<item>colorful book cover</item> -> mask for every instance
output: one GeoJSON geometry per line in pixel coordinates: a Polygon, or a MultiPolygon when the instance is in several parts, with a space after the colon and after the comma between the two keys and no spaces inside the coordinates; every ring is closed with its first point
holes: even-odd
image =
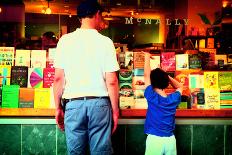
{"type": "Polygon", "coordinates": [[[176,63],[175,56],[175,52],[161,52],[161,68],[166,71],[175,71],[176,69],[176,63]]]}
{"type": "Polygon", "coordinates": [[[127,97],[134,97],[134,94],[133,89],[123,88],[125,89],[120,89],[119,94],[120,96],[127,97]]]}
{"type": "Polygon", "coordinates": [[[139,69],[137,68],[133,70],[133,76],[144,76],[144,69],[139,69]]]}
{"type": "Polygon", "coordinates": [[[213,49],[207,48],[202,48],[198,50],[204,53],[208,54],[207,59],[203,60],[202,63],[203,65],[203,63],[208,66],[214,66],[215,64],[215,60],[216,50],[214,47],[213,49]]]}
{"type": "Polygon", "coordinates": [[[13,66],[14,64],[14,47],[0,47],[0,65],[6,65],[13,66]]]}
{"type": "Polygon", "coordinates": [[[216,54],[215,57],[215,63],[216,65],[223,64],[221,65],[227,64],[227,55],[225,54],[216,54]]]}
{"type": "Polygon", "coordinates": [[[120,109],[130,109],[134,108],[135,100],[133,96],[132,97],[128,97],[120,96],[119,99],[120,103],[119,101],[119,105],[120,109]]]}
{"type": "Polygon", "coordinates": [[[46,68],[46,50],[31,50],[31,68],[40,68],[38,67],[42,68],[46,68]]]}
{"type": "Polygon", "coordinates": [[[218,82],[219,88],[221,92],[227,92],[232,91],[232,72],[228,71],[229,72],[224,71],[224,72],[222,71],[218,73],[218,82]]]}
{"type": "Polygon", "coordinates": [[[34,108],[50,108],[50,88],[35,88],[34,91],[35,91],[34,94],[34,108]]]}
{"type": "Polygon", "coordinates": [[[144,98],[144,93],[145,89],[137,89],[132,91],[134,91],[134,98],[137,99],[144,98]]]}
{"type": "Polygon", "coordinates": [[[203,81],[204,77],[204,76],[200,74],[189,74],[189,87],[190,89],[195,88],[204,88],[204,79],[203,81]]]}
{"type": "Polygon", "coordinates": [[[19,85],[3,85],[2,88],[2,108],[18,108],[19,98],[19,85]]]}
{"type": "Polygon", "coordinates": [[[189,69],[189,59],[188,54],[176,54],[176,70],[182,70],[189,69]]]}
{"type": "Polygon", "coordinates": [[[119,72],[119,81],[125,81],[132,82],[132,78],[133,72],[130,70],[122,70],[122,68],[119,72]]]}
{"type": "Polygon", "coordinates": [[[215,89],[219,88],[218,85],[218,72],[204,72],[204,88],[215,88],[215,89]]]}
{"type": "Polygon", "coordinates": [[[200,39],[199,42],[199,48],[205,48],[205,39],[200,39]]]}
{"type": "Polygon", "coordinates": [[[205,47],[210,48],[214,48],[214,38],[207,38],[207,46],[205,47]]]}
{"type": "Polygon", "coordinates": [[[135,89],[145,89],[145,85],[144,76],[133,76],[132,81],[132,88],[135,89]]]}
{"type": "Polygon", "coordinates": [[[43,88],[49,88],[53,85],[55,73],[55,68],[44,68],[43,71],[43,88]]]}
{"type": "Polygon", "coordinates": [[[189,69],[201,69],[201,59],[199,55],[197,54],[189,54],[189,69]]]}
{"type": "Polygon", "coordinates": [[[19,85],[21,87],[27,87],[28,75],[28,67],[26,66],[12,66],[11,69],[11,76],[10,81],[11,85],[19,85]]]}
{"type": "Polygon", "coordinates": [[[151,70],[156,68],[160,68],[160,55],[152,55],[150,60],[150,64],[151,70]]]}
{"type": "Polygon", "coordinates": [[[54,66],[54,61],[56,52],[56,48],[49,48],[48,51],[48,57],[47,61],[46,68],[54,68],[54,67],[53,64],[54,66]]]}
{"type": "Polygon", "coordinates": [[[4,66],[0,65],[0,85],[10,85],[11,70],[11,66],[8,65],[4,66]]]}
{"type": "Polygon", "coordinates": [[[15,66],[25,66],[30,67],[30,52],[32,51],[28,50],[20,50],[16,49],[15,56],[15,66]]]}
{"type": "Polygon", "coordinates": [[[125,66],[125,53],[120,52],[119,54],[118,52],[118,58],[120,69],[126,69],[125,66]]]}
{"type": "Polygon", "coordinates": [[[119,84],[119,88],[120,90],[123,89],[132,89],[132,82],[130,81],[121,81],[119,84]]]}
{"type": "Polygon", "coordinates": [[[43,86],[43,69],[41,68],[29,68],[28,71],[28,88],[42,88],[43,86]]]}
{"type": "Polygon", "coordinates": [[[142,68],[143,69],[144,68],[144,64],[145,60],[144,53],[140,52],[134,52],[134,58],[133,63],[134,61],[134,69],[137,68],[142,68]]]}
{"type": "Polygon", "coordinates": [[[19,93],[19,108],[33,108],[34,106],[34,89],[32,88],[20,88],[19,93]]]}
{"type": "Polygon", "coordinates": [[[204,89],[205,93],[205,109],[220,109],[220,90],[216,88],[206,88],[204,89]]]}
{"type": "Polygon", "coordinates": [[[232,92],[220,92],[220,100],[232,100],[232,92]]]}
{"type": "Polygon", "coordinates": [[[133,52],[131,51],[126,51],[125,54],[125,68],[131,70],[133,69],[133,52]]]}

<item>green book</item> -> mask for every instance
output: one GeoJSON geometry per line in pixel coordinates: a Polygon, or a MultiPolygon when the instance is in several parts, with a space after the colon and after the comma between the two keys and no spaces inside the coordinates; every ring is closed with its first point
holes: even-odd
{"type": "Polygon", "coordinates": [[[2,108],[18,108],[19,96],[19,85],[3,85],[2,88],[2,108]]]}

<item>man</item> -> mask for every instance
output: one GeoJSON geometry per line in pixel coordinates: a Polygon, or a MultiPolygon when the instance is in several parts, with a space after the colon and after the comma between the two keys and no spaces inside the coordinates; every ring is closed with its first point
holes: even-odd
{"type": "Polygon", "coordinates": [[[54,97],[56,105],[56,121],[58,126],[61,130],[65,130],[68,153],[71,154],[85,154],[85,148],[89,143],[90,153],[93,155],[107,155],[112,153],[111,142],[111,134],[115,131],[117,127],[119,111],[118,106],[118,81],[116,71],[120,70],[117,62],[115,48],[111,39],[100,34],[97,30],[101,29],[102,17],[102,8],[96,1],[83,1],[77,9],[77,14],[81,22],[81,27],[71,33],[62,36],[57,45],[57,52],[54,65],[56,69],[53,90],[54,88],[54,97]],[[65,113],[62,110],[62,106],[60,102],[61,97],[66,104],[65,113]]]}

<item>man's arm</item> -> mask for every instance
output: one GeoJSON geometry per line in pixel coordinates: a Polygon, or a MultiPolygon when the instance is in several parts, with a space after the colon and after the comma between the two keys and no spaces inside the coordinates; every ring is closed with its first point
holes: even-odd
{"type": "Polygon", "coordinates": [[[106,84],[108,91],[110,99],[113,112],[113,118],[114,124],[113,128],[112,133],[114,133],[117,127],[118,122],[119,110],[118,101],[119,103],[119,91],[118,80],[116,72],[106,72],[106,84]]]}
{"type": "Polygon", "coordinates": [[[145,87],[149,86],[151,84],[150,79],[150,74],[151,70],[150,65],[150,53],[146,52],[144,52],[145,57],[144,70],[144,75],[145,87]]]}
{"type": "Polygon", "coordinates": [[[56,122],[58,126],[61,130],[64,130],[64,114],[61,103],[61,99],[63,91],[64,81],[65,81],[64,78],[64,73],[63,69],[57,69],[56,67],[55,72],[55,74],[53,86],[53,91],[55,104],[56,110],[56,122]]]}

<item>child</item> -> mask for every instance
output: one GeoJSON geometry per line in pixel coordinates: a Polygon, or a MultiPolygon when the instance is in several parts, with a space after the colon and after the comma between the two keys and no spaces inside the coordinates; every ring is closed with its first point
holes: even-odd
{"type": "Polygon", "coordinates": [[[181,97],[183,86],[176,80],[169,76],[166,72],[159,68],[157,68],[151,71],[150,66],[150,54],[144,52],[145,56],[144,75],[146,88],[144,94],[147,101],[148,105],[144,129],[144,132],[148,135],[146,141],[146,148],[145,155],[177,155],[176,146],[176,140],[173,131],[175,127],[175,118],[176,108],[181,101],[181,97]],[[168,95],[163,91],[170,83],[176,90],[174,93],[168,95]]]}

